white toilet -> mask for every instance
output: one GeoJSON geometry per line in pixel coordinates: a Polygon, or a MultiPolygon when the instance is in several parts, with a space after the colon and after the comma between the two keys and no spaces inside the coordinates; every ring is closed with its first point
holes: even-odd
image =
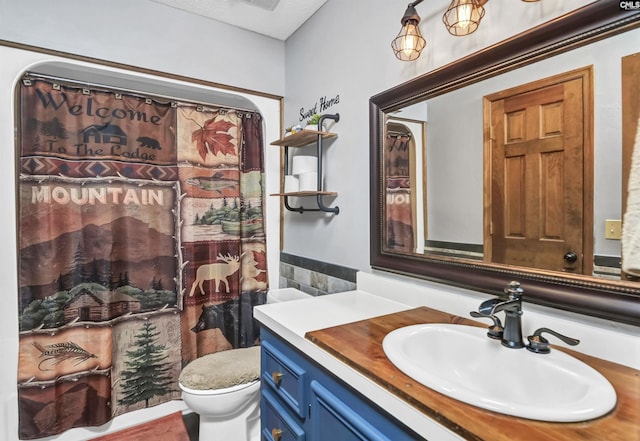
{"type": "MultiPolygon", "coordinates": [[[[199,441],[221,441],[225,440],[242,441],[258,441],[260,437],[260,358],[259,347],[252,347],[217,352],[199,358],[186,365],[180,376],[179,384],[185,404],[200,417],[199,434],[199,441]]],[[[269,290],[267,294],[267,304],[306,298],[311,296],[293,288],[269,290]]]]}
{"type": "Polygon", "coordinates": [[[259,440],[260,422],[260,410],[259,406],[260,386],[260,380],[255,380],[251,383],[219,389],[200,390],[188,388],[180,383],[183,399],[189,408],[199,415],[199,440],[204,441],[231,440],[246,441],[259,440]]]}

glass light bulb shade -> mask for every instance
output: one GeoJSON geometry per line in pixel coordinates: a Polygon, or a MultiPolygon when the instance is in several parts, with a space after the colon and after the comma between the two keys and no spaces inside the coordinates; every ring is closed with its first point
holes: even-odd
{"type": "Polygon", "coordinates": [[[479,26],[480,22],[486,12],[478,0],[453,0],[443,16],[443,21],[449,33],[456,36],[463,36],[473,33],[479,26]]]}
{"type": "Polygon", "coordinates": [[[403,61],[412,61],[418,58],[426,45],[426,41],[421,34],[418,27],[418,23],[409,21],[403,26],[398,35],[392,42],[392,48],[396,57],[403,61]]]}

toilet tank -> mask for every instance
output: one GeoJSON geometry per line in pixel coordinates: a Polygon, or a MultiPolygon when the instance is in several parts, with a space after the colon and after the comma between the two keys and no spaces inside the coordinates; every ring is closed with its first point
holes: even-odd
{"type": "Polygon", "coordinates": [[[303,292],[298,289],[294,288],[282,288],[280,289],[273,289],[268,291],[267,296],[267,303],[275,303],[302,299],[307,298],[311,298],[311,295],[303,292]]]}

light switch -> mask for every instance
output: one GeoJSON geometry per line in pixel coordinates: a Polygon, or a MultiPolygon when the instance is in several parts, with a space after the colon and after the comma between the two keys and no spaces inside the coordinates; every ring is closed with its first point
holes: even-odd
{"type": "Polygon", "coordinates": [[[620,240],[622,232],[622,224],[621,220],[614,220],[607,219],[605,222],[605,239],[609,239],[620,240]]]}

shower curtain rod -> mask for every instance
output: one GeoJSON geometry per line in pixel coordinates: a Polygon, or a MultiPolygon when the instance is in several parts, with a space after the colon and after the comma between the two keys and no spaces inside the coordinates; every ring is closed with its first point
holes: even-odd
{"type": "Polygon", "coordinates": [[[78,85],[96,89],[102,89],[111,92],[116,91],[129,94],[139,98],[145,99],[150,97],[157,98],[161,100],[174,101],[204,106],[232,109],[240,112],[259,113],[256,109],[249,109],[228,105],[218,105],[210,103],[191,100],[153,93],[147,93],[130,89],[83,81],[32,72],[26,72],[23,78],[28,78],[41,79],[53,81],[74,86],[78,85]]]}
{"type": "Polygon", "coordinates": [[[412,136],[411,133],[399,131],[388,130],[387,133],[388,135],[395,136],[405,136],[410,137],[412,136]]]}

